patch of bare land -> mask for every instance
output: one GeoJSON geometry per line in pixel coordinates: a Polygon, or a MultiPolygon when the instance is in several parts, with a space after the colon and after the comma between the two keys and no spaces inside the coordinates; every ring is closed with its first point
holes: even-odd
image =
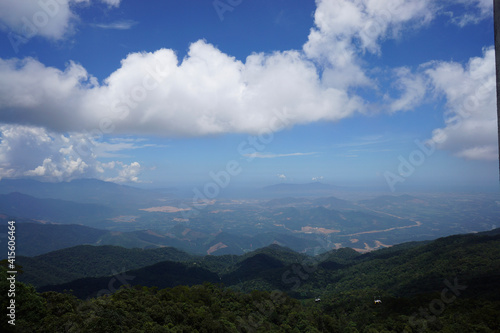
{"type": "Polygon", "coordinates": [[[190,209],[192,208],[184,208],[184,209],[176,207],[170,206],[161,206],[157,207],[152,207],[148,208],[140,209],[141,210],[149,212],[156,212],[173,213],[192,210],[190,209]]]}
{"type": "Polygon", "coordinates": [[[341,231],[339,230],[322,228],[318,227],[304,226],[306,227],[302,227],[300,232],[305,233],[311,233],[326,234],[337,233],[341,231]]]}
{"type": "Polygon", "coordinates": [[[207,250],[207,254],[209,255],[218,250],[221,249],[228,247],[228,246],[221,242],[219,242],[211,247],[207,250]]]}
{"type": "Polygon", "coordinates": [[[210,200],[206,199],[203,199],[199,200],[195,203],[193,202],[194,205],[199,206],[213,205],[214,204],[217,202],[215,199],[210,200]]]}
{"type": "Polygon", "coordinates": [[[135,222],[136,220],[139,216],[126,216],[122,215],[122,216],[113,217],[108,219],[114,222],[124,222],[126,223],[135,222]]]}
{"type": "Polygon", "coordinates": [[[381,242],[377,240],[375,240],[375,242],[377,246],[377,248],[380,247],[387,247],[385,248],[389,247],[392,247],[392,245],[388,245],[384,244],[381,242]]]}
{"type": "Polygon", "coordinates": [[[161,235],[151,230],[147,230],[146,233],[150,235],[152,235],[158,237],[165,238],[165,236],[163,235],[161,235]]]}
{"type": "Polygon", "coordinates": [[[363,249],[357,248],[352,248],[356,251],[360,253],[364,253],[373,251],[383,247],[385,248],[393,246],[391,245],[386,245],[377,240],[375,240],[375,245],[374,247],[370,247],[366,242],[364,243],[365,247],[363,249]]]}
{"type": "Polygon", "coordinates": [[[386,232],[401,229],[405,229],[409,228],[418,227],[422,225],[422,223],[418,221],[414,221],[415,223],[414,225],[410,225],[406,226],[396,227],[380,230],[375,230],[362,232],[346,235],[347,236],[356,236],[364,234],[368,234],[386,232]]]}
{"type": "Polygon", "coordinates": [[[260,203],[260,200],[254,199],[235,199],[225,202],[218,202],[222,205],[234,205],[251,204],[256,204],[260,203]]]}

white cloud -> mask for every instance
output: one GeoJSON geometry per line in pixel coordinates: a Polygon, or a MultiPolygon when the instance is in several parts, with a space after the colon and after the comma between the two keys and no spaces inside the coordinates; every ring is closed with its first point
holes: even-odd
{"type": "Polygon", "coordinates": [[[109,5],[110,6],[115,7],[119,7],[121,0],[101,0],[101,2],[102,2],[109,5]]]}
{"type": "Polygon", "coordinates": [[[92,168],[94,164],[92,156],[89,156],[84,159],[75,152],[75,148],[82,138],[78,135],[74,136],[65,136],[58,134],[48,132],[42,128],[23,126],[12,126],[4,125],[0,127],[1,138],[0,147],[0,177],[16,177],[31,176],[46,180],[61,180],[70,179],[92,173],[92,168]]]}
{"type": "MultiPolygon", "coordinates": [[[[360,64],[359,57],[367,50],[375,53],[379,52],[379,43],[383,38],[396,36],[406,22],[425,23],[432,18],[431,0],[352,1],[345,0],[331,1],[319,1],[315,16],[316,28],[312,29],[303,51],[287,51],[268,54],[252,54],[242,63],[202,40],[192,44],[186,57],[180,63],[173,50],[162,49],[152,53],[131,53],[123,60],[121,66],[100,84],[81,66],[72,62],[64,71],[45,66],[34,59],[14,60],[0,60],[0,122],[30,124],[62,132],[102,129],[103,122],[109,126],[104,130],[115,133],[193,136],[226,133],[258,133],[264,129],[278,130],[286,127],[323,120],[336,121],[364,111],[366,106],[362,99],[346,90],[352,86],[366,85],[371,83],[360,64]]],[[[410,90],[394,108],[404,108],[415,99],[415,90],[410,90]]]]}
{"type": "Polygon", "coordinates": [[[359,137],[354,140],[350,142],[338,143],[334,144],[333,146],[337,148],[363,147],[371,145],[374,145],[385,144],[391,141],[391,140],[384,137],[384,135],[369,135],[367,136],[359,137]]]}
{"type": "Polygon", "coordinates": [[[391,112],[412,110],[413,109],[420,104],[427,92],[428,87],[427,86],[426,79],[421,75],[412,73],[408,67],[402,67],[394,70],[397,78],[394,85],[397,90],[401,91],[401,95],[396,99],[390,100],[389,111],[391,112]]]}
{"type": "Polygon", "coordinates": [[[147,143],[140,143],[146,140],[145,139],[139,138],[134,139],[128,138],[113,138],[106,142],[100,142],[93,147],[93,152],[97,158],[117,158],[132,157],[126,154],[118,153],[120,152],[152,147],[158,148],[167,147],[166,145],[153,144],[147,143]]]}
{"type": "MultiPolygon", "coordinates": [[[[75,12],[75,8],[80,4],[88,5],[92,2],[89,0],[55,0],[23,1],[9,1],[5,0],[0,2],[0,29],[6,31],[14,32],[9,38],[15,50],[23,43],[33,37],[38,36],[52,40],[60,40],[73,33],[74,26],[79,20],[78,16],[75,12]]],[[[121,0],[101,0],[99,1],[106,4],[110,7],[118,7],[121,0]]]]}
{"type": "MultiPolygon", "coordinates": [[[[71,62],[62,70],[46,66],[33,58],[0,60],[0,123],[11,124],[1,126],[2,140],[0,144],[0,177],[17,177],[30,176],[48,180],[69,179],[88,176],[122,182],[137,182],[141,167],[137,161],[127,164],[117,161],[102,163],[97,158],[122,157],[120,151],[145,147],[137,142],[97,142],[83,133],[176,136],[196,136],[226,133],[263,133],[321,120],[336,121],[367,110],[367,103],[352,93],[350,88],[375,85],[376,81],[368,75],[361,59],[364,53],[381,54],[381,41],[388,38],[398,38],[404,29],[423,26],[433,19],[437,2],[432,0],[317,0],[315,23],[302,50],[252,54],[241,62],[202,40],[192,43],[186,58],[179,60],[173,50],[163,49],[148,53],[132,53],[122,60],[120,67],[100,84],[82,65],[71,62]],[[90,142],[93,148],[89,155],[76,151],[90,142]]],[[[388,111],[410,110],[421,101],[429,85],[446,97],[449,114],[444,127],[435,131],[434,138],[440,137],[438,148],[449,150],[461,157],[476,159],[494,159],[496,140],[494,104],[494,50],[487,49],[483,58],[472,59],[466,68],[456,63],[435,62],[416,74],[407,68],[395,69],[400,97],[386,99],[388,111]]],[[[0,1],[0,29],[11,30],[28,38],[30,20],[47,16],[49,20],[32,28],[31,34],[54,40],[62,39],[69,34],[78,18],[74,11],[75,4],[91,4],[90,0],[58,0],[59,7],[41,8],[38,1],[0,1]]],[[[460,1],[485,14],[492,8],[482,0],[460,1]]],[[[257,153],[250,157],[264,158],[309,155],[314,153],[271,154],[257,153]]],[[[129,28],[127,24],[109,24],[100,28],[129,28]]],[[[100,0],[111,7],[119,6],[120,0],[100,0]]]]}
{"type": "Polygon", "coordinates": [[[57,1],[0,1],[0,23],[4,30],[10,30],[25,38],[30,38],[35,36],[39,36],[55,40],[61,39],[69,32],[71,32],[73,25],[77,17],[71,10],[70,5],[76,1],[68,0],[59,0],[57,1]]]}
{"type": "Polygon", "coordinates": [[[104,179],[107,181],[120,183],[124,183],[131,182],[136,183],[140,182],[138,176],[140,174],[141,170],[141,165],[137,162],[133,162],[129,165],[125,164],[121,162],[116,162],[120,167],[121,165],[121,170],[118,171],[118,176],[110,178],[104,179]]]}
{"type": "Polygon", "coordinates": [[[476,146],[468,149],[464,149],[457,153],[457,157],[463,157],[468,159],[483,160],[487,160],[494,161],[498,160],[498,146],[494,145],[488,145],[484,146],[476,146]]]}
{"type": "Polygon", "coordinates": [[[44,128],[18,125],[1,125],[0,130],[0,179],[4,177],[9,178],[31,177],[47,181],[61,181],[84,177],[94,177],[102,179],[114,179],[118,182],[137,182],[139,173],[141,169],[138,162],[132,162],[129,166],[119,161],[113,161],[105,163],[98,160],[98,156],[94,152],[95,150],[108,151],[117,151],[130,148],[122,146],[118,142],[118,147],[114,147],[112,143],[103,144],[82,133],[75,133],[63,135],[48,131],[44,128]]]}
{"type": "Polygon", "coordinates": [[[277,177],[281,179],[279,180],[286,180],[287,178],[288,177],[284,174],[277,174],[277,177]]]}
{"type": "Polygon", "coordinates": [[[79,131],[103,128],[103,122],[109,125],[106,130],[116,133],[196,136],[223,133],[258,133],[265,129],[277,130],[298,124],[322,120],[341,120],[364,107],[359,98],[350,96],[343,90],[322,87],[315,66],[296,51],[268,54],[252,54],[243,63],[225,54],[202,40],[191,45],[188,55],[180,64],[173,51],[164,49],[151,53],[133,53],[122,61],[122,66],[108,77],[101,86],[82,66],[72,63],[63,71],[45,66],[34,59],[14,60],[0,60],[0,122],[14,122],[46,127],[58,131],[79,131]]]}
{"type": "MultiPolygon", "coordinates": [[[[366,103],[359,97],[349,92],[349,87],[371,84],[361,65],[359,58],[366,51],[378,53],[382,39],[397,37],[406,24],[423,25],[432,20],[434,6],[432,0],[356,0],[319,0],[315,16],[315,24],[302,51],[287,51],[268,54],[252,54],[243,62],[222,52],[211,44],[201,40],[192,44],[186,57],[180,62],[173,50],[163,49],[150,53],[131,53],[122,61],[121,66],[100,84],[80,65],[70,62],[65,71],[45,66],[33,58],[0,60],[0,122],[39,126],[61,132],[100,131],[117,134],[149,134],[165,136],[195,136],[225,133],[258,133],[268,129],[274,131],[295,125],[324,120],[336,121],[367,110],[366,103]]],[[[406,69],[400,69],[399,84],[403,92],[388,108],[393,111],[410,109],[422,96],[423,86],[418,77],[411,77],[406,69]]],[[[107,2],[118,5],[119,1],[107,2]]]]}
{"type": "Polygon", "coordinates": [[[436,92],[445,96],[448,110],[445,122],[445,127],[434,130],[433,135],[433,140],[438,143],[438,148],[449,150],[457,156],[470,159],[493,160],[498,159],[498,142],[496,102],[495,51],[492,47],[484,50],[483,56],[470,59],[465,67],[458,63],[452,62],[437,62],[429,64],[430,68],[426,71],[436,92]]]}
{"type": "Polygon", "coordinates": [[[431,21],[434,15],[434,6],[432,0],[370,0],[364,1],[342,0],[317,0],[317,9],[315,13],[315,28],[311,29],[308,41],[303,48],[306,55],[324,66],[323,81],[329,86],[345,89],[352,86],[367,85],[371,84],[362,67],[359,56],[366,52],[380,54],[380,43],[383,39],[397,37],[405,24],[411,22],[418,25],[422,25],[431,21]]]}
{"type": "Polygon", "coordinates": [[[458,26],[463,27],[469,24],[476,24],[483,20],[492,16],[493,8],[493,1],[487,0],[453,0],[454,3],[459,3],[465,6],[465,13],[457,15],[453,12],[447,12],[451,17],[451,22],[458,25],[458,26]]]}
{"type": "Polygon", "coordinates": [[[53,161],[52,158],[48,158],[44,159],[42,165],[37,166],[35,169],[24,172],[24,176],[31,176],[44,178],[52,180],[53,179],[61,180],[74,178],[75,174],[78,178],[78,176],[85,175],[86,171],[89,166],[79,157],[75,159],[71,158],[63,158],[58,161],[53,161]]]}
{"type": "Polygon", "coordinates": [[[264,159],[273,158],[283,157],[298,156],[307,156],[317,154],[316,152],[304,153],[292,153],[284,154],[264,153],[256,152],[254,153],[248,154],[244,154],[243,156],[251,158],[260,158],[264,159]]]}
{"type": "Polygon", "coordinates": [[[29,124],[39,126],[43,126],[60,131],[78,129],[78,124],[85,116],[80,106],[88,97],[89,88],[97,82],[94,78],[88,75],[84,68],[71,62],[64,71],[45,66],[32,58],[27,58],[23,60],[0,60],[0,110],[2,114],[0,117],[2,122],[11,123],[29,124]],[[45,117],[51,121],[42,121],[45,117]]]}
{"type": "Polygon", "coordinates": [[[98,28],[105,29],[126,30],[130,29],[139,22],[131,20],[125,20],[123,21],[119,21],[108,23],[91,24],[91,26],[98,28]]]}

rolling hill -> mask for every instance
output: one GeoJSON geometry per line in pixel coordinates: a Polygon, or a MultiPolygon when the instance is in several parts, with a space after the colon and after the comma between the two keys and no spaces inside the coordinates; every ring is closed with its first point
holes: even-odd
{"type": "MultiPolygon", "coordinates": [[[[17,230],[18,255],[27,256],[34,256],[69,247],[80,245],[111,245],[132,248],[148,249],[162,247],[174,247],[184,251],[200,255],[211,254],[244,254],[249,248],[257,249],[274,243],[291,247],[295,250],[301,251],[320,245],[315,239],[304,239],[291,234],[268,232],[251,236],[225,232],[219,232],[212,234],[198,233],[184,226],[179,229],[174,227],[171,233],[160,234],[149,230],[144,230],[124,232],[98,229],[82,225],[68,224],[44,224],[26,220],[17,220],[16,226],[17,230]],[[196,237],[190,237],[189,232],[196,233],[196,237]]],[[[3,216],[0,220],[0,227],[4,229],[6,235],[8,216],[3,216]]],[[[0,245],[6,244],[7,238],[0,238],[0,245]]],[[[6,257],[6,253],[0,253],[0,259],[6,257]]]]}
{"type": "MultiPolygon", "coordinates": [[[[314,257],[306,256],[276,245],[271,246],[240,256],[203,257],[191,258],[180,253],[173,273],[167,270],[162,272],[157,263],[153,268],[145,267],[127,271],[125,275],[138,277],[129,283],[150,286],[173,286],[175,281],[183,285],[183,281],[195,284],[197,278],[206,276],[209,282],[220,281],[232,288],[246,292],[256,289],[270,291],[276,289],[284,291],[295,297],[308,298],[318,295],[333,295],[354,290],[368,289],[393,297],[411,297],[418,294],[441,291],[446,280],[452,281],[456,278],[468,288],[464,293],[470,296],[479,295],[500,300],[500,289],[494,284],[500,276],[500,234],[496,230],[489,233],[450,236],[429,242],[417,242],[407,243],[361,255],[347,248],[336,250],[314,257]],[[188,275],[183,279],[181,275],[197,267],[194,280],[188,275]]],[[[101,290],[112,276],[106,278],[79,280],[56,286],[46,286],[42,290],[74,290],[77,295],[81,297],[90,290],[83,281],[89,281],[88,285],[97,286],[97,280],[101,290]]],[[[52,266],[55,261],[46,261],[52,266]]]]}
{"type": "MultiPolygon", "coordinates": [[[[334,250],[316,257],[296,253],[289,249],[274,245],[240,256],[229,255],[192,258],[172,249],[165,250],[181,261],[164,261],[148,266],[127,271],[117,270],[110,276],[79,279],[67,283],[40,288],[41,293],[21,282],[16,283],[16,325],[21,331],[38,332],[58,331],[62,328],[72,331],[113,332],[123,330],[157,332],[183,331],[188,332],[341,332],[499,332],[500,286],[498,282],[500,275],[500,229],[488,232],[450,236],[433,241],[407,243],[362,255],[349,248],[334,250]]],[[[51,268],[62,271],[57,265],[58,260],[71,263],[71,256],[86,251],[102,257],[104,264],[111,258],[124,255],[128,250],[109,247],[86,248],[78,247],[43,256],[51,268]]],[[[0,266],[0,291],[7,293],[9,286],[6,269],[0,266]]],[[[69,265],[69,269],[85,269],[89,263],[79,263],[74,259],[75,266],[69,265]]],[[[4,332],[7,326],[4,321],[0,326],[4,332]]],[[[131,259],[144,254],[137,252],[131,259]]],[[[4,299],[1,306],[8,306],[4,299]]],[[[147,253],[153,250],[138,250],[147,253]]]]}
{"type": "Polygon", "coordinates": [[[112,270],[119,271],[125,268],[129,270],[151,265],[167,260],[174,261],[185,261],[194,260],[197,256],[190,255],[177,249],[168,247],[145,250],[136,248],[132,249],[109,245],[101,246],[81,245],[55,251],[45,254],[33,257],[18,256],[16,262],[23,267],[24,272],[20,277],[20,281],[32,284],[37,287],[43,286],[49,284],[59,284],[86,277],[100,277],[112,274],[112,270]]]}

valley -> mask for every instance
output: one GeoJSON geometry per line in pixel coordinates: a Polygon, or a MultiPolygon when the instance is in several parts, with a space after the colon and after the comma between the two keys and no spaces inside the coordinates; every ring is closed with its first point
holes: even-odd
{"type": "MultiPolygon", "coordinates": [[[[429,240],[449,235],[485,231],[495,228],[500,218],[500,195],[484,193],[472,194],[422,193],[396,195],[358,194],[359,200],[341,198],[355,197],[355,193],[326,186],[294,185],[286,197],[281,190],[271,196],[268,189],[252,193],[250,198],[217,198],[193,203],[191,198],[183,196],[175,191],[146,190],[94,180],[55,184],[30,181],[27,186],[24,181],[0,182],[0,208],[2,227],[10,219],[15,219],[20,225],[20,253],[24,255],[36,255],[66,247],[83,244],[116,245],[131,248],[150,248],[172,246],[191,253],[206,255],[241,254],[272,244],[288,247],[298,252],[314,255],[344,247],[351,247],[360,253],[411,241],[429,240]],[[50,233],[47,237],[54,240],[42,245],[30,239],[41,233],[50,233]],[[65,192],[65,197],[76,201],[61,200],[60,192],[65,192]],[[8,192],[14,188],[25,193],[8,192]]],[[[0,245],[7,238],[1,236],[0,245]]]]}

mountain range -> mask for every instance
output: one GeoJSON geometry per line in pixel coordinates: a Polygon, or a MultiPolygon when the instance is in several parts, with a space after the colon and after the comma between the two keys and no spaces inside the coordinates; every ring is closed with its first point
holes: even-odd
{"type": "Polygon", "coordinates": [[[345,247],[316,256],[308,256],[277,245],[272,245],[243,255],[203,256],[192,255],[172,248],[143,250],[104,246],[82,246],[60,250],[32,258],[22,257],[18,259],[24,273],[18,277],[23,281],[34,284],[42,291],[59,291],[70,290],[80,298],[95,296],[100,291],[105,290],[112,279],[121,276],[129,277],[126,284],[165,287],[200,284],[204,282],[219,283],[240,291],[249,292],[253,290],[282,290],[295,297],[310,298],[319,295],[331,295],[352,290],[370,289],[380,294],[396,297],[409,297],[417,294],[438,291],[443,288],[443,281],[457,279],[467,287],[465,294],[500,299],[497,282],[500,277],[500,228],[489,232],[445,237],[432,241],[406,243],[364,254],[345,247]]]}
{"type": "MultiPolygon", "coordinates": [[[[30,179],[4,179],[0,180],[0,194],[8,194],[13,192],[17,192],[38,198],[45,198],[54,199],[107,206],[127,207],[128,206],[136,207],[148,203],[155,202],[158,197],[167,197],[171,196],[169,189],[156,190],[149,190],[90,178],[88,179],[77,179],[66,182],[42,182],[30,179]]],[[[172,192],[176,189],[170,189],[172,192]]]]}
{"type": "MultiPolygon", "coordinates": [[[[182,198],[167,189],[148,190],[91,179],[85,179],[62,183],[48,183],[19,179],[15,180],[3,179],[0,183],[0,229],[0,246],[6,246],[6,221],[15,220],[17,227],[18,255],[33,256],[76,245],[114,245],[129,248],[143,248],[173,247],[199,255],[212,254],[216,255],[233,254],[240,255],[271,244],[277,244],[301,253],[316,254],[340,247],[351,247],[364,252],[405,242],[428,240],[453,234],[490,230],[497,227],[500,216],[499,195],[479,194],[376,195],[356,201],[342,199],[331,195],[336,186],[316,182],[308,184],[278,184],[268,189],[286,190],[276,196],[233,199],[219,198],[193,206],[192,198],[182,198]],[[294,196],[295,190],[326,190],[315,195],[294,196]]],[[[7,253],[0,253],[0,258],[5,257],[7,253]]]]}
{"type": "MultiPolygon", "coordinates": [[[[17,255],[26,256],[35,256],[57,250],[79,245],[110,245],[133,248],[147,249],[151,248],[174,247],[199,255],[216,253],[217,255],[230,254],[244,254],[248,248],[257,249],[274,243],[290,247],[298,251],[320,246],[319,242],[313,238],[305,239],[290,234],[266,232],[252,236],[234,234],[225,232],[201,233],[182,225],[175,226],[167,234],[159,234],[150,230],[144,230],[124,232],[99,229],[81,225],[69,224],[45,224],[27,220],[17,220],[16,229],[17,255]]],[[[8,216],[0,216],[0,226],[5,230],[4,237],[6,235],[8,216]]],[[[7,237],[0,238],[0,244],[7,246],[7,237]]],[[[0,259],[7,257],[2,252],[0,259]]]]}

